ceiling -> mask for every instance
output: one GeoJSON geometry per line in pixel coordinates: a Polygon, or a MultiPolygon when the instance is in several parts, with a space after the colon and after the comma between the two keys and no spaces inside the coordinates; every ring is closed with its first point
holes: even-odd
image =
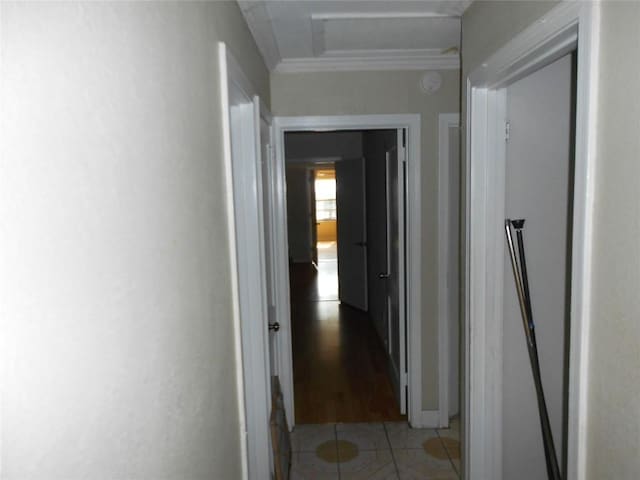
{"type": "Polygon", "coordinates": [[[460,17],[471,0],[390,0],[386,1],[374,0],[237,0],[269,69],[284,72],[350,70],[459,69],[460,17]]]}

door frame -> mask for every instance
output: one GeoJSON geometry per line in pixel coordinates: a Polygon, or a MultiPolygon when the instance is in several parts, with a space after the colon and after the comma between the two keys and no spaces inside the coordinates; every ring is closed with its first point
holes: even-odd
{"type": "Polygon", "coordinates": [[[572,283],[567,455],[567,479],[574,480],[586,477],[586,431],[590,303],[592,234],[593,226],[597,85],[599,4],[588,2],[562,2],[542,18],[513,39],[473,71],[466,80],[467,103],[466,160],[465,316],[462,334],[464,338],[464,454],[465,478],[502,478],[502,437],[501,394],[502,352],[501,348],[504,250],[503,225],[505,206],[505,142],[506,86],[578,48],[575,156],[575,173],[571,279],[572,283]]]}
{"type": "Polygon", "coordinates": [[[413,427],[436,426],[430,423],[438,412],[422,411],[421,314],[422,281],[421,268],[421,212],[421,120],[419,114],[381,114],[374,115],[298,116],[274,117],[276,164],[279,174],[276,191],[276,209],[273,216],[278,233],[277,254],[280,261],[277,265],[279,281],[277,285],[281,307],[279,320],[285,344],[280,350],[281,379],[286,413],[292,427],[295,423],[293,380],[293,367],[291,349],[291,324],[289,302],[288,242],[287,235],[286,191],[284,147],[284,132],[300,131],[407,129],[406,149],[407,174],[406,195],[407,206],[406,261],[406,305],[408,364],[407,380],[408,390],[408,419],[413,427]]]}
{"type": "MultiPolygon", "coordinates": [[[[391,321],[389,292],[387,288],[386,297],[386,310],[389,360],[392,384],[394,388],[399,389],[400,414],[407,415],[407,404],[408,392],[401,387],[403,380],[400,376],[403,369],[407,370],[407,342],[399,343],[399,365],[394,365],[393,356],[393,336],[391,330],[391,321]],[[399,373],[396,375],[396,366],[399,373]]],[[[406,152],[403,146],[403,134],[400,130],[396,130],[396,144],[390,149],[385,151],[386,222],[386,249],[387,257],[386,274],[393,272],[391,258],[393,235],[391,224],[392,215],[389,177],[390,153],[395,149],[397,158],[406,157],[406,152]]],[[[399,336],[406,339],[407,331],[407,323],[401,319],[406,319],[406,306],[400,299],[406,296],[406,282],[398,284],[399,317],[399,336]]],[[[398,232],[406,232],[405,217],[405,211],[400,211],[400,201],[398,201],[397,221],[398,225],[398,232]]],[[[406,237],[399,234],[398,257],[407,259],[406,246],[406,237]]],[[[406,279],[404,265],[399,261],[398,270],[398,276],[406,279]]],[[[399,164],[396,175],[399,180],[405,173],[399,164]]],[[[426,414],[422,413],[420,420],[424,424],[426,414]]],[[[406,377],[403,384],[407,385],[406,377]]],[[[432,417],[428,422],[434,422],[432,417]]],[[[406,194],[404,200],[406,201],[406,194]]]]}
{"type": "Polygon", "coordinates": [[[263,248],[265,244],[264,233],[260,128],[261,118],[273,125],[272,116],[238,63],[223,42],[218,42],[219,83],[222,112],[223,163],[225,179],[231,286],[232,290],[234,340],[240,427],[240,442],[243,479],[258,480],[271,477],[273,470],[269,421],[271,411],[271,395],[269,351],[266,268],[263,248]],[[232,133],[236,128],[242,133],[235,150],[232,133]],[[234,108],[238,114],[234,118],[234,108]]]}
{"type": "Polygon", "coordinates": [[[448,279],[453,272],[449,272],[449,261],[451,255],[459,255],[458,251],[452,251],[449,247],[450,238],[449,234],[450,228],[449,182],[450,178],[449,153],[449,128],[460,128],[460,115],[456,113],[440,113],[439,118],[438,143],[439,152],[438,159],[438,333],[439,399],[440,427],[445,428],[449,426],[449,399],[451,395],[449,378],[450,368],[449,362],[450,330],[450,323],[459,321],[459,318],[451,318],[451,313],[449,307],[449,294],[448,279]]]}

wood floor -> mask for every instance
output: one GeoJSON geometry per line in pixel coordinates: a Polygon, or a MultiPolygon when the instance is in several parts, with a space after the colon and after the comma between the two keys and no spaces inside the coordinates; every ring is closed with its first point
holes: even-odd
{"type": "MultiPolygon", "coordinates": [[[[321,262],[319,274],[312,265],[294,264],[291,268],[291,304],[294,377],[295,416],[297,424],[318,423],[391,421],[407,419],[399,411],[388,374],[386,352],[366,313],[339,303],[337,299],[337,288],[331,288],[330,279],[323,275],[321,262]]],[[[329,270],[332,265],[323,265],[329,270]]]]}

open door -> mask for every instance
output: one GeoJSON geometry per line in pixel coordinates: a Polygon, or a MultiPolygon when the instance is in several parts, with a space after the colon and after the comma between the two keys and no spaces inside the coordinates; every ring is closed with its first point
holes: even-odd
{"type": "Polygon", "coordinates": [[[365,185],[365,162],[363,158],[338,161],[335,166],[336,179],[337,226],[338,254],[339,299],[343,303],[365,311],[367,310],[367,273],[366,228],[365,185]]]}
{"type": "MultiPolygon", "coordinates": [[[[272,133],[271,118],[268,113],[260,111],[260,103],[256,101],[256,122],[259,122],[259,155],[260,166],[258,170],[258,194],[262,199],[262,219],[261,225],[263,242],[264,278],[266,305],[266,318],[261,318],[262,323],[266,320],[267,342],[267,350],[268,358],[264,358],[268,365],[267,372],[269,376],[268,386],[270,395],[267,399],[268,406],[270,434],[268,440],[268,452],[274,454],[269,457],[270,479],[275,474],[280,478],[281,472],[288,471],[291,455],[290,442],[288,432],[288,424],[284,405],[280,399],[282,394],[279,364],[280,349],[283,342],[279,320],[281,313],[278,308],[277,284],[276,251],[275,201],[276,179],[274,151],[272,145],[272,133]]],[[[261,472],[259,477],[250,469],[250,478],[265,478],[261,472]]]]}
{"type": "Polygon", "coordinates": [[[311,256],[312,262],[317,268],[318,264],[318,236],[317,232],[318,224],[316,208],[316,193],[315,189],[316,171],[313,169],[309,169],[308,174],[309,190],[310,222],[310,228],[311,226],[310,236],[311,256]]]}
{"type": "Polygon", "coordinates": [[[380,275],[386,278],[387,292],[387,308],[389,348],[389,354],[391,359],[392,377],[398,402],[402,414],[407,413],[406,339],[405,305],[404,250],[404,236],[400,232],[404,232],[405,182],[403,136],[402,130],[398,130],[397,144],[386,152],[387,247],[387,273],[380,275]]]}
{"type": "Polygon", "coordinates": [[[264,251],[266,282],[267,312],[270,375],[272,377],[277,375],[277,334],[279,327],[277,320],[274,255],[274,227],[271,215],[273,208],[272,202],[273,196],[273,158],[271,142],[271,127],[265,118],[261,116],[260,120],[260,149],[261,155],[260,159],[262,175],[263,221],[264,241],[264,251]]]}

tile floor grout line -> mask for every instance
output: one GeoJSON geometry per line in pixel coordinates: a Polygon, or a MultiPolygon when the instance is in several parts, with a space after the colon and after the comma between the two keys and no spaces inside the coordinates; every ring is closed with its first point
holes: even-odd
{"type": "Polygon", "coordinates": [[[385,422],[382,422],[385,434],[391,454],[392,461],[394,465],[394,467],[398,480],[400,480],[400,475],[399,468],[396,461],[393,448],[391,443],[390,440],[386,424],[385,422]]]}
{"type": "Polygon", "coordinates": [[[445,452],[450,463],[451,467],[459,478],[459,473],[455,465],[454,464],[448,449],[444,443],[440,434],[440,433],[439,429],[435,429],[437,435],[440,441],[441,445],[445,452]]]}

